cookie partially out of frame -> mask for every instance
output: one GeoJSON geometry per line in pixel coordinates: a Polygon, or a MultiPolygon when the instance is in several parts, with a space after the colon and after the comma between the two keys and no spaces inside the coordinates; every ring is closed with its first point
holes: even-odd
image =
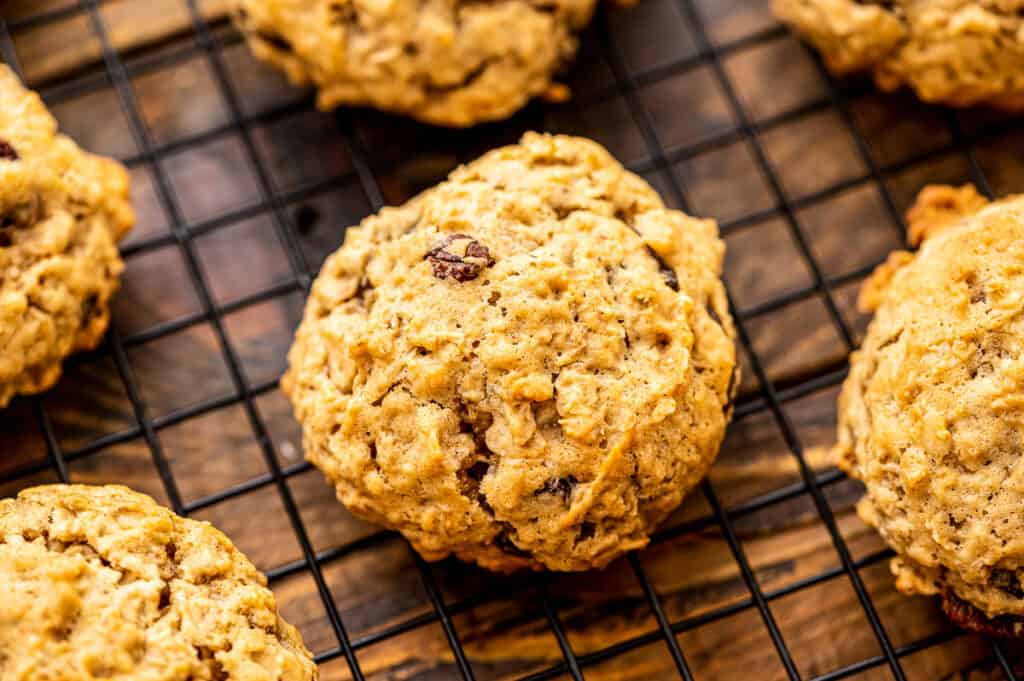
{"type": "Polygon", "coordinates": [[[1024,407],[1024,197],[1012,196],[990,204],[971,187],[926,187],[908,214],[912,241],[924,243],[917,255],[898,251],[877,271],[862,293],[862,307],[876,312],[861,349],[852,356],[851,371],[840,395],[838,449],[841,466],[865,484],[867,493],[857,509],[865,521],[876,527],[897,555],[891,563],[900,591],[940,595],[951,618],[965,628],[1002,636],[1024,636],[1024,407]]]}
{"type": "Polygon", "coordinates": [[[850,0],[773,0],[775,13],[818,49],[831,70],[840,74],[856,71],[870,71],[881,89],[892,90],[907,84],[924,100],[963,106],[983,103],[1015,110],[1024,107],[1024,4],[1019,0],[896,0],[889,2],[850,0]]]}
{"type": "Polygon", "coordinates": [[[34,92],[27,91],[8,67],[0,64],[0,408],[15,396],[40,392],[57,381],[64,358],[75,351],[92,348],[99,342],[108,324],[110,299],[116,290],[123,265],[117,250],[117,240],[131,227],[134,217],[127,198],[128,174],[119,163],[84,152],[69,138],[57,133],[57,123],[34,92]]]}
{"type": "Polygon", "coordinates": [[[51,485],[24,490],[17,498],[0,501],[0,681],[28,679],[143,679],[158,681],[311,681],[318,678],[317,670],[297,631],[278,616],[275,600],[264,578],[227,538],[208,523],[181,518],[144,495],[119,486],[51,485]]]}
{"type": "Polygon", "coordinates": [[[236,20],[255,56],[281,68],[295,84],[311,83],[319,89],[318,104],[324,110],[343,104],[364,105],[409,116],[436,125],[459,127],[508,118],[534,97],[563,98],[568,92],[552,79],[577,52],[577,34],[589,23],[596,0],[505,0],[497,3],[443,0],[236,0],[236,20]]]}
{"type": "Polygon", "coordinates": [[[403,206],[385,209],[348,231],[344,245],[327,260],[312,290],[283,381],[303,427],[306,456],[331,479],[341,500],[354,513],[402,532],[428,560],[452,554],[492,569],[545,568],[571,571],[601,566],[626,551],[646,545],[651,531],[704,475],[716,455],[732,408],[736,359],[732,327],[720,274],[724,249],[715,224],[666,209],[655,191],[589,139],[528,134],[516,145],[493,150],[403,206]]]}

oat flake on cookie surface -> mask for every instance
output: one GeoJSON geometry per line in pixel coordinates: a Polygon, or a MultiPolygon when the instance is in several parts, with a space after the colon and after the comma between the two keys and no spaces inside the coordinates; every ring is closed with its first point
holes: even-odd
{"type": "Polygon", "coordinates": [[[319,677],[311,656],[296,630],[278,616],[275,599],[264,577],[223,534],[207,523],[179,517],[149,497],[119,486],[50,485],[23,490],[17,497],[0,501],[0,681],[29,681],[39,679],[72,681],[313,681],[319,677]]]}
{"type": "Polygon", "coordinates": [[[26,90],[9,67],[0,64],[0,408],[15,396],[36,393],[51,387],[59,378],[64,357],[76,351],[93,348],[103,336],[109,320],[109,302],[116,289],[123,266],[116,243],[132,225],[134,218],[128,199],[128,173],[118,162],[83,152],[71,139],[57,132],[57,124],[36,93],[26,90]]]}
{"type": "Polygon", "coordinates": [[[314,285],[283,382],[303,426],[305,455],[331,479],[341,500],[354,513],[402,532],[428,560],[453,554],[492,569],[544,568],[572,571],[602,566],[626,551],[646,545],[652,528],[676,507],[714,461],[730,414],[737,383],[733,328],[720,275],[724,248],[714,223],[666,209],[654,190],[589,139],[528,133],[518,144],[498,149],[453,172],[448,180],[396,208],[385,208],[348,231],[344,245],[326,261],[314,285]]]}
{"type": "Polygon", "coordinates": [[[904,592],[941,595],[950,618],[964,627],[1005,637],[1024,634],[1024,435],[1024,197],[1014,196],[990,203],[971,187],[926,187],[907,216],[913,243],[924,241],[919,253],[896,252],[870,279],[861,296],[862,308],[876,311],[861,349],[851,357],[851,370],[840,397],[837,453],[842,467],[864,483],[868,492],[857,509],[862,517],[877,529],[898,555],[892,563],[898,586],[904,592]]]}

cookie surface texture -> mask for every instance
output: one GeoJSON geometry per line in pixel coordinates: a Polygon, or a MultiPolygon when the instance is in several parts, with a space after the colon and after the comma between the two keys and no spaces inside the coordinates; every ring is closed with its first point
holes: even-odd
{"type": "Polygon", "coordinates": [[[1016,620],[1024,617],[1024,467],[1021,454],[1024,429],[1024,197],[1010,197],[990,204],[969,186],[961,188],[928,187],[908,214],[912,237],[924,241],[917,255],[897,254],[881,270],[860,300],[867,309],[877,309],[861,349],[852,357],[850,374],[841,392],[837,451],[843,467],[866,485],[867,493],[858,508],[861,516],[878,530],[898,555],[892,562],[899,589],[911,593],[941,595],[952,618],[968,628],[1008,635],[1024,630],[1016,620]]]}
{"type": "Polygon", "coordinates": [[[529,133],[517,144],[492,151],[399,208],[386,208],[348,231],[344,245],[328,259],[315,283],[292,351],[284,385],[303,424],[306,455],[334,482],[338,496],[356,514],[401,531],[428,560],[453,554],[493,569],[543,568],[577,571],[603,565],[625,551],[645,545],[650,531],[704,475],[718,451],[736,387],[734,333],[720,276],[724,248],[714,223],[665,208],[655,191],[590,140],[529,133]]]}
{"type": "Polygon", "coordinates": [[[567,91],[551,80],[577,52],[577,35],[591,19],[596,0],[509,0],[495,4],[446,0],[237,0],[235,18],[255,56],[281,68],[294,84],[313,84],[318,90],[318,105],[325,110],[340,105],[363,105],[405,115],[436,125],[460,127],[507,118],[535,97],[563,98],[567,91]]]}
{"type": "Polygon", "coordinates": [[[310,681],[318,678],[316,668],[297,631],[277,616],[275,600],[263,577],[223,534],[207,523],[181,518],[144,495],[120,486],[50,485],[24,490],[17,498],[0,500],[0,665],[1,681],[26,681],[30,679],[156,681],[310,681]]]}
{"type": "Polygon", "coordinates": [[[0,406],[6,405],[15,395],[37,393],[53,385],[60,376],[62,360],[74,351],[93,348],[101,339],[109,321],[109,302],[116,289],[123,266],[115,243],[132,226],[133,214],[127,199],[128,174],[119,163],[81,151],[73,141],[57,132],[57,124],[36,94],[23,88],[15,75],[6,66],[0,65],[0,406]]]}
{"type": "Polygon", "coordinates": [[[855,71],[870,71],[881,89],[892,90],[905,85],[910,86],[922,100],[961,106],[985,103],[1018,111],[1024,104],[1024,0],[896,0],[892,2],[861,2],[857,0],[773,0],[774,12],[819,50],[829,68],[839,74],[855,71]]]}

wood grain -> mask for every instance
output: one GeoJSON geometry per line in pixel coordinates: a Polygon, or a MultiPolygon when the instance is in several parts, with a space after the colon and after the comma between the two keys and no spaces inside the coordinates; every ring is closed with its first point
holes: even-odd
{"type": "MultiPolygon", "coordinates": [[[[73,454],[70,473],[76,482],[120,482],[169,500],[123,382],[129,377],[158,426],[156,457],[166,461],[178,495],[228,534],[265,571],[299,560],[302,555],[249,417],[240,403],[181,420],[182,410],[235,394],[221,341],[211,324],[201,319],[155,341],[131,342],[133,335],[204,312],[181,250],[173,244],[130,257],[113,321],[127,345],[127,377],[106,348],[71,360],[64,380],[41,400],[62,449],[73,454]],[[253,491],[211,505],[203,501],[226,488],[261,481],[253,491]],[[94,448],[104,437],[118,443],[94,448]]],[[[457,132],[435,130],[382,114],[358,111],[351,124],[366,151],[385,201],[396,204],[442,178],[454,165],[533,128],[590,135],[640,171],[675,205],[674,179],[692,211],[728,222],[779,204],[749,143],[739,140],[658,168],[627,98],[603,95],[614,82],[597,31],[585,35],[580,60],[567,77],[578,99],[560,107],[531,106],[505,124],[457,132]]],[[[633,651],[586,666],[589,681],[659,681],[676,677],[674,663],[631,566],[624,559],[598,573],[501,578],[449,560],[432,568],[448,604],[489,594],[471,609],[458,609],[452,620],[478,679],[510,679],[558,664],[561,656],[536,590],[543,582],[577,656],[641,636],[651,641],[633,651]]],[[[245,114],[263,116],[250,130],[259,160],[277,191],[298,193],[280,211],[294,226],[304,262],[313,270],[343,240],[344,228],[370,212],[337,118],[291,103],[308,101],[309,93],[294,90],[232,39],[222,54],[245,114]]],[[[710,505],[700,492],[691,496],[639,559],[670,621],[711,620],[677,634],[687,662],[697,679],[784,679],[785,674],[757,608],[720,613],[751,598],[730,547],[714,522],[691,524],[710,515],[710,505]]],[[[351,547],[323,565],[323,575],[350,637],[357,642],[433,610],[407,544],[347,514],[315,469],[287,479],[315,551],[351,547]]],[[[881,653],[848,578],[842,575],[770,599],[770,609],[800,674],[813,677],[881,653]]],[[[822,273],[831,278],[868,267],[901,243],[901,231],[876,183],[859,182],[840,194],[796,209],[794,221],[822,273]]],[[[838,554],[809,497],[805,495],[735,518],[736,530],[760,588],[770,594],[839,566],[838,554]]],[[[217,305],[230,304],[295,277],[271,214],[254,208],[247,217],[190,240],[207,290],[217,305]]],[[[179,212],[194,225],[259,203],[259,181],[240,136],[229,131],[179,149],[161,162],[179,212]]],[[[824,110],[762,134],[765,155],[790,200],[865,173],[866,164],[835,111],[824,110]]],[[[782,387],[843,362],[848,350],[820,294],[811,291],[792,304],[748,320],[754,346],[772,380],[782,387]]],[[[728,233],[727,279],[737,306],[745,311],[815,283],[792,223],[781,214],[728,233]]],[[[132,82],[157,145],[185,142],[230,120],[209,62],[200,53],[132,82]]],[[[734,423],[710,478],[719,500],[731,508],[801,480],[796,461],[771,414],[761,410],[734,423]]],[[[818,68],[797,41],[784,37],[729,56],[724,65],[754,120],[805,104],[826,92],[818,68]]],[[[669,151],[715,136],[736,123],[712,73],[705,67],[656,78],[633,94],[669,151]]],[[[903,95],[856,94],[849,106],[876,163],[885,166],[947,142],[943,115],[903,95]]],[[[302,305],[301,294],[290,292],[225,315],[223,329],[250,385],[278,377],[302,305]]],[[[652,73],[696,50],[693,32],[673,0],[645,0],[635,11],[615,11],[608,22],[630,72],[652,73]]],[[[98,45],[84,16],[75,14],[55,25],[15,32],[14,39],[29,82],[50,86],[85,79],[102,68],[98,45]]],[[[193,36],[182,0],[112,0],[101,5],[111,40],[129,63],[166,48],[187,48],[193,36]]],[[[457,678],[454,658],[439,623],[430,622],[357,651],[367,679],[425,681],[457,678]]],[[[121,156],[137,154],[127,119],[112,88],[53,104],[62,125],[90,150],[121,156]]],[[[950,629],[934,601],[896,594],[885,560],[874,560],[860,572],[888,635],[897,647],[950,629]]],[[[30,471],[0,488],[0,495],[54,478],[33,402],[22,399],[0,414],[0,472],[30,471]]],[[[986,642],[962,636],[903,659],[908,679],[997,679],[986,642]]],[[[311,575],[299,570],[272,582],[283,612],[319,653],[338,645],[311,575]]],[[[829,471],[837,389],[833,386],[784,405],[813,471],[829,471]]],[[[285,468],[301,464],[299,433],[283,394],[273,388],[253,398],[272,456],[285,468]]],[[[766,2],[697,2],[715,40],[732,40],[772,25],[766,2]]],[[[966,180],[967,158],[952,152],[885,177],[885,187],[900,211],[924,182],[966,180]]],[[[853,515],[858,485],[844,480],[825,489],[840,531],[857,560],[877,555],[884,544],[853,515]]],[[[141,163],[132,169],[139,224],[128,244],[167,234],[171,217],[159,197],[154,169],[141,163]]],[[[1019,139],[986,143],[979,158],[1003,191],[1024,186],[1019,139]]],[[[839,312],[856,340],[868,321],[853,308],[857,279],[832,291],[839,312]]],[[[3,6],[9,23],[66,2],[16,0],[3,6]]],[[[226,0],[206,0],[201,13],[227,36],[226,0]]],[[[350,678],[343,659],[323,664],[324,679],[350,678]]],[[[747,363],[741,401],[757,398],[758,385],[747,363]]],[[[882,664],[851,678],[891,679],[882,664]]],[[[972,112],[963,125],[980,125],[972,112]]]]}
{"type": "MultiPolygon", "coordinates": [[[[53,81],[77,71],[87,64],[98,62],[102,57],[101,47],[86,16],[75,14],[65,19],[21,33],[14,39],[24,68],[26,81],[34,85],[53,81]]],[[[124,53],[170,41],[177,37],[187,38],[191,30],[191,18],[183,0],[110,0],[102,5],[102,15],[111,45],[124,53]]],[[[64,9],[70,4],[65,0],[12,0],[5,3],[3,15],[9,23],[46,12],[64,9]]],[[[230,0],[204,0],[200,5],[202,15],[206,20],[215,22],[227,16],[230,0]]]]}

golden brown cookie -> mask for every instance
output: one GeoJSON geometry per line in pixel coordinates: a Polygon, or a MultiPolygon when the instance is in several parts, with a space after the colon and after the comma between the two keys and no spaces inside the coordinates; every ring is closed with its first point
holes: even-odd
{"type": "Polygon", "coordinates": [[[74,351],[93,348],[104,334],[109,318],[109,301],[116,290],[122,265],[115,242],[133,225],[133,214],[127,199],[128,174],[119,163],[81,151],[73,141],[57,132],[57,124],[36,94],[24,89],[13,72],[0,64],[0,408],[16,395],[41,392],[58,380],[63,359],[74,351]]]}
{"type": "Polygon", "coordinates": [[[1024,196],[1014,196],[989,204],[972,188],[926,187],[908,214],[911,231],[925,240],[918,254],[892,257],[866,289],[861,306],[876,311],[861,349],[852,356],[850,373],[840,396],[837,450],[841,467],[864,483],[868,492],[857,508],[862,518],[877,529],[898,555],[891,562],[899,590],[911,593],[943,595],[947,612],[961,626],[1002,635],[1024,634],[1024,431],[1024,196]]]}
{"type": "Polygon", "coordinates": [[[364,105],[410,116],[432,124],[460,127],[507,118],[537,95],[562,100],[568,95],[565,86],[553,84],[553,77],[576,53],[578,34],[590,20],[596,0],[507,0],[496,4],[453,0],[236,0],[236,20],[256,56],[281,68],[294,84],[312,83],[319,89],[318,104],[324,110],[343,104],[364,105]]]}
{"type": "Polygon", "coordinates": [[[964,106],[985,103],[1004,108],[1017,109],[1024,107],[1024,0],[896,0],[889,2],[853,0],[773,0],[774,12],[818,49],[830,69],[839,74],[855,71],[870,71],[881,89],[890,91],[907,84],[925,101],[964,106]]]}
{"type": "Polygon", "coordinates": [[[0,681],[51,679],[74,681],[109,679],[165,681],[308,681],[318,678],[317,670],[297,631],[277,615],[275,599],[264,578],[227,538],[208,523],[181,518],[148,497],[120,486],[50,485],[25,490],[15,498],[0,501],[0,681]]]}
{"type": "Polygon", "coordinates": [[[448,180],[399,207],[385,209],[348,231],[344,245],[327,260],[314,286],[292,351],[285,385],[304,428],[305,455],[333,480],[339,498],[356,514],[398,530],[429,560],[455,555],[493,569],[541,568],[579,570],[603,565],[624,552],[647,544],[649,533],[702,477],[717,454],[736,390],[734,333],[720,276],[724,248],[714,223],[666,209],[655,191],[589,139],[529,133],[518,144],[498,149],[453,172],[448,180]]]}

